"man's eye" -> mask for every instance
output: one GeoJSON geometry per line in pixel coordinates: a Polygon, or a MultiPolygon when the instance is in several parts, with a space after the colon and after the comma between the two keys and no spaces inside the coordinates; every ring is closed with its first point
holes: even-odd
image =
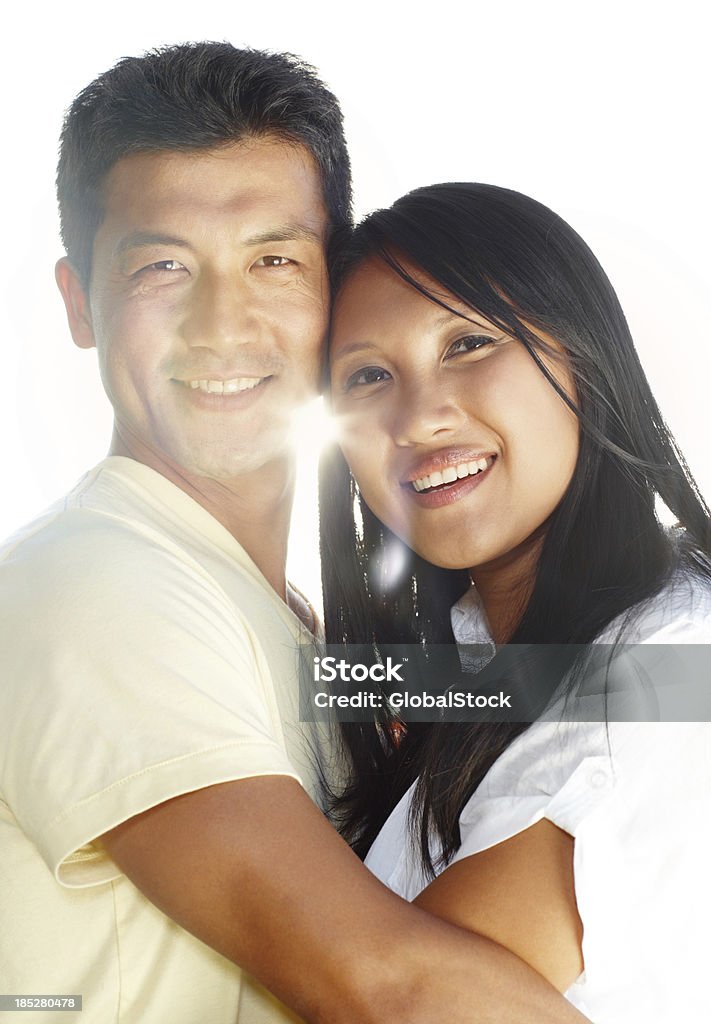
{"type": "Polygon", "coordinates": [[[345,386],[346,391],[350,390],[355,387],[369,385],[379,383],[390,378],[390,374],[382,368],[377,366],[370,366],[359,370],[351,375],[347,380],[345,386]]]}
{"type": "Polygon", "coordinates": [[[187,269],[179,261],[172,259],[168,260],[157,261],[142,268],[140,272],[152,271],[163,272],[173,272],[187,269]]]}
{"type": "Polygon", "coordinates": [[[488,346],[495,344],[496,339],[490,336],[482,335],[471,335],[459,339],[452,344],[448,350],[447,355],[454,355],[477,351],[488,346]]]}
{"type": "Polygon", "coordinates": [[[292,264],[294,261],[282,256],[274,255],[267,255],[260,258],[256,261],[256,266],[271,267],[273,268],[285,266],[292,264]]]}

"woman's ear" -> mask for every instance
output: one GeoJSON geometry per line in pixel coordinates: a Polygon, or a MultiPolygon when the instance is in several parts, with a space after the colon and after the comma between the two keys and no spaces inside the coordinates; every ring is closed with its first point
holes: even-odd
{"type": "Polygon", "coordinates": [[[76,271],[67,258],[63,257],[57,263],[55,269],[55,278],[64,302],[70,331],[75,344],[81,348],[89,348],[96,347],[88,295],[76,271]]]}

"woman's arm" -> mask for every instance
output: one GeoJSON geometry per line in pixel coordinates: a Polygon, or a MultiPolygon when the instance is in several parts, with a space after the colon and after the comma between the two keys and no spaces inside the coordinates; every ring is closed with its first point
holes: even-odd
{"type": "Polygon", "coordinates": [[[563,992],[573,983],[583,970],[582,943],[582,925],[576,905],[573,871],[574,838],[544,818],[536,824],[502,843],[454,863],[427,887],[415,901],[418,906],[452,923],[487,937],[513,952],[563,992]]]}
{"type": "Polygon", "coordinates": [[[273,775],[218,785],[175,798],[127,821],[102,837],[112,858],[147,897],[184,928],[249,971],[310,1024],[566,1024],[582,1024],[586,1020],[537,973],[508,950],[407,903],[385,888],[360,862],[293,779],[273,775]]]}

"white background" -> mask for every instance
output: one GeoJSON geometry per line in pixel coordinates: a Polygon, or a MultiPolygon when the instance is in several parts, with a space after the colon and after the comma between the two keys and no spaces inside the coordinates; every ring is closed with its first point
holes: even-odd
{"type": "MultiPolygon", "coordinates": [[[[704,491],[711,494],[711,459],[707,429],[711,209],[708,196],[709,57],[701,3],[522,2],[354,3],[159,2],[128,0],[120,4],[71,3],[44,9],[26,3],[5,16],[1,85],[3,146],[0,329],[4,383],[0,414],[3,489],[0,504],[0,535],[7,534],[63,492],[107,451],[111,415],[99,386],[94,354],[73,348],[53,280],[53,262],[61,254],[53,192],[57,139],[63,112],[77,91],[121,57],[166,43],[208,38],[300,54],[314,64],[342,101],[354,168],[357,214],[388,203],[411,187],[442,180],[481,180],[519,189],[550,205],[576,227],[598,255],[617,288],[657,397],[704,491]]],[[[296,509],[291,576],[313,596],[318,591],[314,500],[308,486],[296,509]]]]}

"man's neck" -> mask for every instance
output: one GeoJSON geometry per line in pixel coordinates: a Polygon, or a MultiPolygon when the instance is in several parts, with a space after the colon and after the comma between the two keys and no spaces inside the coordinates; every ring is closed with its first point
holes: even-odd
{"type": "Polygon", "coordinates": [[[283,601],[287,599],[286,576],[286,557],[294,484],[293,459],[285,456],[251,473],[230,480],[217,480],[191,473],[167,459],[159,452],[133,440],[127,442],[114,431],[109,454],[131,458],[155,470],[191,497],[227,529],[243,548],[283,601]]]}

